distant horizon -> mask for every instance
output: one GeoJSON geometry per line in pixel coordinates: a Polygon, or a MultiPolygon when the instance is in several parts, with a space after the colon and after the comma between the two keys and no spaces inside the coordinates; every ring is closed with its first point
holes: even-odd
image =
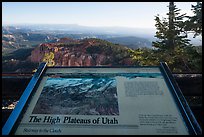
{"type": "MultiPolygon", "coordinates": [[[[112,34],[114,34],[130,36],[136,37],[147,38],[150,40],[154,40],[157,38],[154,36],[157,30],[155,29],[157,28],[137,28],[121,26],[98,26],[100,27],[94,26],[88,26],[76,24],[51,24],[41,23],[37,24],[31,23],[19,23],[15,24],[2,24],[2,27],[9,26],[23,26],[25,27],[30,25],[33,26],[31,25],[37,26],[38,24],[40,28],[40,25],[48,25],[49,28],[49,25],[72,25],[82,27],[89,27],[91,29],[99,29],[100,31],[96,33],[107,34],[111,33],[109,32],[114,30],[116,32],[112,34]],[[110,28],[110,30],[107,30],[101,31],[101,28],[110,28]],[[120,30],[121,28],[122,30],[122,31],[120,30]],[[151,37],[153,38],[150,38],[151,37]]],[[[188,34],[188,39],[190,39],[192,43],[198,45],[202,44],[202,36],[199,35],[198,37],[194,38],[192,33],[188,34]]],[[[55,28],[51,30],[55,31],[53,30],[61,31],[62,28],[58,29],[55,28]]],[[[80,32],[80,30],[78,28],[76,31],[80,32]]],[[[65,29],[62,31],[70,31],[65,29]]],[[[87,32],[91,31],[86,30],[87,32]]],[[[48,29],[47,31],[49,31],[48,29]]],[[[74,30],[70,30],[72,31],[74,30]]]]}
{"type": "Polygon", "coordinates": [[[19,26],[23,25],[21,26],[26,25],[73,25],[77,26],[90,27],[95,27],[104,28],[102,27],[107,28],[105,27],[109,28],[107,27],[111,28],[115,28],[113,27],[118,28],[127,28],[142,29],[155,29],[156,31],[156,28],[154,27],[150,28],[144,27],[145,28],[138,27],[124,26],[90,26],[78,24],[61,24],[55,23],[57,24],[49,23],[7,23],[3,24],[2,22],[2,26],[19,26]]]}
{"type": "MultiPolygon", "coordinates": [[[[155,28],[155,17],[158,13],[162,17],[166,17],[166,13],[168,13],[168,7],[169,2],[2,2],[2,25],[13,24],[58,24],[77,24],[81,26],[92,27],[118,27],[141,28],[155,28]]],[[[187,15],[192,15],[191,6],[196,4],[196,2],[174,2],[177,8],[181,9],[181,13],[187,13],[187,15]]]]}

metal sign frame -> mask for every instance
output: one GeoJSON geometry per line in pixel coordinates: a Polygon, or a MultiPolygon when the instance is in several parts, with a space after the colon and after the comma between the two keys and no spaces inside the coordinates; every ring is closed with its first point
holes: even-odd
{"type": "MultiPolygon", "coordinates": [[[[12,112],[2,129],[2,135],[9,135],[14,133],[18,126],[19,122],[22,118],[22,117],[26,110],[29,103],[32,98],[32,96],[35,92],[35,91],[39,84],[47,68],[53,68],[51,67],[46,67],[47,63],[41,63],[39,67],[33,76],[25,90],[22,95],[18,103],[12,112]]],[[[160,66],[156,66],[155,67],[159,67],[164,78],[170,90],[179,109],[181,113],[187,127],[190,135],[198,135],[202,134],[202,131],[188,104],[183,95],[170,70],[165,62],[160,62],[160,66]]],[[[84,66],[79,68],[141,68],[146,67],[146,68],[150,67],[154,67],[154,66],[120,66],[110,67],[104,66],[84,67],[84,66]]],[[[78,68],[80,67],[54,67],[57,68],[78,68]]]]}

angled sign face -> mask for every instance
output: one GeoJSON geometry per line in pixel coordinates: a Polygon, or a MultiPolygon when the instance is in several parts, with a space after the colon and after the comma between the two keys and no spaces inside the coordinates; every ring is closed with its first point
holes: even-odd
{"type": "Polygon", "coordinates": [[[24,98],[24,103],[18,104],[17,105],[12,114],[3,128],[3,134],[28,135],[77,135],[81,134],[86,135],[99,135],[103,134],[116,135],[129,135],[133,134],[142,135],[177,135],[200,134],[201,132],[198,124],[179,89],[174,82],[166,65],[161,63],[161,66],[137,67],[62,67],[46,67],[46,64],[41,64],[38,70],[32,78],[36,77],[35,81],[31,81],[28,86],[31,89],[26,89],[24,93],[27,93],[23,99],[21,96],[20,103],[24,98]],[[18,113],[16,112],[16,108],[20,108],[18,113]]]}

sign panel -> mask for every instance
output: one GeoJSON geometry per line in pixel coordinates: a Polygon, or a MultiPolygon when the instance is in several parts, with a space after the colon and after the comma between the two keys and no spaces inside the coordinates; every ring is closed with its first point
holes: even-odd
{"type": "Polygon", "coordinates": [[[147,67],[125,68],[105,68],[101,67],[97,68],[65,68],[47,68],[44,72],[39,83],[17,125],[13,133],[17,135],[72,135],[76,134],[91,135],[91,134],[128,135],[134,134],[141,135],[185,135],[190,134],[188,125],[168,85],[160,67],[147,67]]]}

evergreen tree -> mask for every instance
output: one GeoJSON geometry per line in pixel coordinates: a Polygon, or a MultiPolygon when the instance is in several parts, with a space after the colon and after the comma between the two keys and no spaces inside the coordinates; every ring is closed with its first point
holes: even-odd
{"type": "Polygon", "coordinates": [[[157,31],[155,37],[156,37],[159,39],[155,42],[153,42],[153,47],[154,47],[159,50],[165,51],[168,50],[172,51],[173,50],[177,47],[184,47],[188,45],[190,45],[189,40],[188,41],[187,36],[184,30],[184,28],[183,23],[184,25],[183,19],[185,16],[185,14],[180,15],[179,11],[181,10],[175,7],[177,6],[173,4],[175,3],[173,2],[169,2],[169,13],[167,13],[168,17],[168,19],[164,18],[161,20],[157,14],[156,19],[155,17],[157,31]]]}
{"type": "Polygon", "coordinates": [[[187,39],[187,34],[185,28],[185,21],[183,21],[185,14],[180,15],[179,11],[181,10],[175,7],[174,2],[170,2],[168,8],[169,6],[168,18],[163,18],[161,19],[158,14],[155,19],[156,23],[155,25],[157,29],[155,37],[157,37],[157,40],[151,45],[154,47],[153,50],[147,49],[145,49],[129,50],[130,56],[133,60],[136,66],[137,65],[159,65],[159,62],[163,61],[167,62],[168,65],[173,72],[202,72],[202,53],[203,52],[199,53],[196,51],[196,47],[194,47],[188,42],[191,41],[187,39]]]}
{"type": "Polygon", "coordinates": [[[167,46],[173,48],[175,43],[174,42],[175,31],[174,22],[175,14],[174,16],[175,11],[174,13],[175,7],[173,2],[170,2],[169,5],[169,13],[166,14],[169,15],[169,28],[168,33],[169,33],[167,41],[167,43],[165,44],[169,45],[167,46]]]}
{"type": "Polygon", "coordinates": [[[190,31],[194,32],[194,37],[197,37],[195,36],[201,35],[202,37],[202,2],[197,2],[197,5],[192,5],[192,9],[191,10],[193,11],[194,15],[192,16],[185,16],[189,19],[185,22],[185,29],[186,31],[190,31]]]}
{"type": "Polygon", "coordinates": [[[155,37],[157,37],[158,38],[156,42],[153,42],[153,47],[157,50],[157,54],[159,51],[160,56],[158,57],[160,62],[163,61],[167,62],[172,71],[189,70],[190,70],[188,66],[188,57],[186,54],[185,48],[190,46],[192,45],[188,42],[191,41],[187,39],[187,35],[184,30],[184,22],[183,20],[185,16],[185,14],[180,14],[180,9],[178,9],[174,3],[175,2],[169,2],[169,11],[168,14],[167,12],[168,18],[164,18],[161,20],[158,14],[155,19],[157,31],[155,37]]]}

